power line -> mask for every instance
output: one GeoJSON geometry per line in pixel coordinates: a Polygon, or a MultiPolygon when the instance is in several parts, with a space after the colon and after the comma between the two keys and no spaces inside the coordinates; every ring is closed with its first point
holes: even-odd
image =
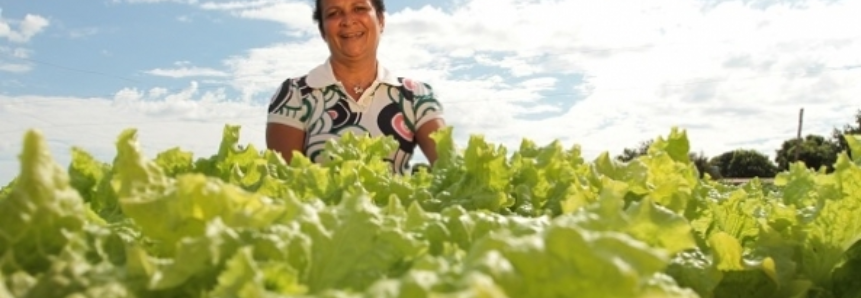
{"type": "Polygon", "coordinates": [[[96,71],[77,68],[65,66],[48,62],[43,61],[30,58],[20,57],[14,57],[14,58],[31,62],[44,65],[50,66],[55,68],[62,69],[70,71],[90,74],[112,78],[129,82],[136,83],[140,83],[139,81],[117,75],[96,71]]]}
{"type": "MultiPolygon", "coordinates": [[[[96,122],[74,123],[48,123],[48,125],[41,126],[40,129],[63,127],[61,128],[76,128],[92,126],[118,126],[122,125],[129,126],[157,123],[164,124],[177,124],[188,123],[189,119],[168,120],[160,119],[150,119],[152,120],[138,121],[106,122],[96,122]]],[[[223,118],[217,117],[211,117],[206,120],[215,120],[219,119],[230,120],[243,120],[252,119],[252,117],[227,117],[223,118]]],[[[20,132],[19,128],[9,130],[0,130],[0,134],[15,133],[20,132]]],[[[30,117],[32,116],[28,115],[26,116],[30,117]]]]}

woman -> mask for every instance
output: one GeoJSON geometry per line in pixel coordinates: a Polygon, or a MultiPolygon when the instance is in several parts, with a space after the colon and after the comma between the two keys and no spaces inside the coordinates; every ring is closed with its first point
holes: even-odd
{"type": "Polygon", "coordinates": [[[315,162],[322,162],[322,151],[327,140],[338,138],[347,132],[375,136],[392,136],[400,145],[388,158],[395,173],[403,174],[417,144],[432,166],[437,158],[435,143],[429,135],[445,126],[441,104],[435,99],[431,85],[396,76],[378,62],[377,51],[385,23],[383,0],[316,0],[313,18],[317,22],[321,36],[327,44],[330,54],[326,61],[303,76],[286,79],[271,99],[268,110],[267,137],[268,148],[280,153],[289,164],[294,152],[300,152],[315,162]]]}

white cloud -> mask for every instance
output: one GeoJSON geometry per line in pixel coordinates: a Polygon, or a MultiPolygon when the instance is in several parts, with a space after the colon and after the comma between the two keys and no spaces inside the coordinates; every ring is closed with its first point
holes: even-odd
{"type": "Polygon", "coordinates": [[[40,33],[51,24],[49,20],[39,15],[28,14],[21,20],[12,20],[3,18],[0,14],[0,38],[4,38],[14,43],[28,43],[32,37],[40,33]],[[13,28],[17,25],[17,29],[13,28]]]}
{"type": "Polygon", "coordinates": [[[210,68],[200,67],[188,67],[186,66],[177,68],[167,69],[157,68],[144,72],[151,75],[175,78],[200,77],[224,77],[229,75],[223,71],[218,70],[210,68]]]}
{"type": "Polygon", "coordinates": [[[132,88],[123,89],[117,92],[113,98],[112,107],[123,113],[128,112],[141,113],[150,117],[178,120],[203,121],[208,121],[213,118],[218,119],[231,119],[242,116],[249,112],[258,113],[264,108],[232,101],[228,98],[224,89],[202,92],[197,82],[192,82],[189,87],[172,93],[167,88],[153,88],[148,91],[142,91],[132,88]]]}

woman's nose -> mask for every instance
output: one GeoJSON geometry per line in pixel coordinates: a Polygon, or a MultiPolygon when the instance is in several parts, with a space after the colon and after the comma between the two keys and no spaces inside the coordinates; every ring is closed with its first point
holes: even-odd
{"type": "Polygon", "coordinates": [[[352,13],[348,12],[346,13],[344,13],[342,18],[341,19],[340,25],[344,27],[348,26],[354,22],[355,17],[352,13]]]}

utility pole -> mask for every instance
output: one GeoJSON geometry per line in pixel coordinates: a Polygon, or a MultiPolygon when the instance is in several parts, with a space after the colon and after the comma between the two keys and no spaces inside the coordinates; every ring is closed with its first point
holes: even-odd
{"type": "Polygon", "coordinates": [[[799,155],[800,149],[802,142],[802,136],[801,134],[802,130],[803,118],[804,108],[801,108],[799,113],[798,126],[797,137],[798,141],[796,144],[795,152],[795,156],[794,158],[796,162],[799,160],[799,155]]]}

